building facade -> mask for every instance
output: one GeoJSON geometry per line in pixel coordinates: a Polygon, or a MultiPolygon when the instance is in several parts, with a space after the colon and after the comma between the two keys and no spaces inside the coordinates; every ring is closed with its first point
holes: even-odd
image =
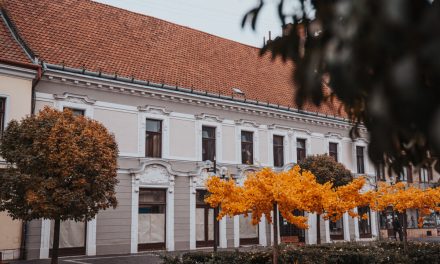
{"type": "MultiPolygon", "coordinates": [[[[32,88],[34,80],[38,79],[39,66],[35,65],[22,49],[12,35],[8,26],[4,21],[4,17],[0,14],[0,110],[0,134],[2,134],[8,123],[13,119],[21,119],[27,115],[31,114],[32,88]]],[[[0,212],[0,260],[6,260],[20,257],[20,252],[23,231],[23,226],[21,221],[14,220],[9,217],[6,212],[0,212]]],[[[0,158],[0,169],[4,168],[5,164],[4,160],[0,158]]]]}
{"type": "MultiPolygon", "coordinates": [[[[84,223],[66,221],[61,224],[61,248],[64,255],[91,255],[135,253],[147,250],[164,249],[170,251],[212,247],[214,235],[214,212],[203,201],[206,190],[203,182],[212,174],[210,161],[216,160],[219,175],[228,175],[241,185],[248,174],[264,167],[272,167],[276,170],[288,170],[300,159],[313,154],[330,154],[356,175],[364,175],[369,179],[365,190],[375,187],[376,170],[367,157],[367,132],[361,129],[362,137],[354,141],[349,136],[350,124],[335,106],[323,106],[319,108],[307,104],[301,112],[295,108],[294,98],[295,90],[291,78],[292,65],[258,55],[258,49],[156,19],[86,0],[38,1],[5,0],[2,10],[6,21],[12,25],[10,31],[33,59],[41,62],[43,73],[41,79],[34,87],[34,112],[48,106],[61,110],[67,108],[103,123],[115,136],[119,146],[117,199],[119,207],[100,212],[94,220],[84,223]]],[[[219,224],[219,248],[231,248],[249,245],[271,245],[273,238],[271,225],[263,219],[258,226],[252,226],[248,217],[223,218],[219,224]]],[[[352,219],[347,214],[337,223],[321,220],[321,242],[373,240],[379,236],[379,215],[366,208],[358,208],[370,216],[367,220],[352,219]]],[[[36,220],[26,223],[25,246],[27,259],[48,258],[51,251],[53,224],[50,220],[36,220]]],[[[292,226],[279,216],[279,237],[284,243],[317,243],[316,215],[309,215],[310,229],[303,231],[292,226]]]]}

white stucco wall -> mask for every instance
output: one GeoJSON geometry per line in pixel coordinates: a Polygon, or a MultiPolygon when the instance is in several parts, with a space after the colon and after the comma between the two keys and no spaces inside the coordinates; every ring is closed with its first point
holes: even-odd
{"type": "Polygon", "coordinates": [[[119,111],[115,111],[96,108],[94,111],[93,118],[102,123],[108,128],[110,132],[114,133],[116,139],[118,144],[120,153],[138,153],[138,118],[137,114],[119,111]]]}
{"type": "Polygon", "coordinates": [[[196,160],[196,132],[195,121],[170,118],[170,130],[169,128],[170,136],[170,149],[169,153],[172,158],[179,158],[192,160],[196,160]]]}

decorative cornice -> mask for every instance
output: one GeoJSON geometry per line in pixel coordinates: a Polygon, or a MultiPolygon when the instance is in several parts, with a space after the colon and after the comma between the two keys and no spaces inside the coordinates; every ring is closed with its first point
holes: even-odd
{"type": "Polygon", "coordinates": [[[165,107],[154,106],[150,105],[146,105],[144,106],[139,106],[138,109],[140,111],[149,113],[153,114],[168,115],[172,112],[171,111],[167,111],[165,107]]]}
{"type": "Polygon", "coordinates": [[[201,120],[211,121],[220,123],[223,122],[224,119],[219,117],[220,116],[214,115],[203,113],[202,114],[196,115],[195,116],[196,119],[201,120]]]}
{"type": "Polygon", "coordinates": [[[55,100],[64,100],[68,101],[73,102],[83,103],[91,105],[95,104],[96,100],[91,99],[86,95],[81,95],[73,94],[65,92],[66,93],[60,94],[54,94],[53,96],[55,100]]]}
{"type": "Polygon", "coordinates": [[[258,128],[260,126],[257,122],[250,120],[241,119],[239,120],[235,120],[235,124],[243,126],[252,127],[258,128]]]}
{"type": "Polygon", "coordinates": [[[342,140],[344,138],[341,134],[337,133],[329,132],[323,136],[326,138],[336,138],[340,140],[342,140]]]}
{"type": "MultiPolygon", "coordinates": [[[[83,87],[121,94],[150,98],[165,101],[169,101],[186,104],[242,113],[291,121],[339,129],[349,129],[353,126],[345,119],[337,117],[330,117],[320,114],[289,110],[283,107],[276,108],[258,104],[251,104],[249,99],[247,102],[233,101],[223,96],[216,97],[209,94],[195,92],[191,94],[189,89],[181,88],[174,90],[166,85],[162,85],[160,89],[157,85],[153,86],[147,82],[143,84],[123,82],[119,80],[111,80],[92,76],[52,69],[46,69],[45,75],[44,79],[52,82],[65,83],[65,84],[83,87]]],[[[361,132],[367,132],[365,128],[361,128],[361,132]]]]}

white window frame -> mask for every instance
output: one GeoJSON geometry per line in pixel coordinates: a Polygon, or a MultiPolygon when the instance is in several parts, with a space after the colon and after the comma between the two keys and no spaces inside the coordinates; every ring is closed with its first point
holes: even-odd
{"type": "Polygon", "coordinates": [[[290,151],[289,146],[289,134],[287,131],[283,131],[275,130],[277,131],[272,131],[269,133],[268,144],[269,148],[268,150],[268,154],[270,155],[269,159],[270,165],[271,167],[275,167],[274,164],[274,155],[273,150],[274,144],[273,137],[276,136],[282,136],[283,138],[283,166],[289,163],[289,159],[290,159],[289,155],[290,151]]]}
{"type": "Polygon", "coordinates": [[[236,129],[237,136],[236,139],[236,148],[237,164],[245,165],[247,164],[242,164],[242,156],[241,151],[242,153],[241,144],[241,133],[242,131],[247,132],[252,132],[253,134],[253,165],[255,166],[259,166],[261,165],[259,153],[259,132],[258,128],[254,127],[242,126],[237,126],[236,129]]]}
{"type": "Polygon", "coordinates": [[[199,120],[196,124],[197,128],[196,131],[196,153],[197,161],[202,161],[203,157],[202,156],[202,148],[203,134],[202,136],[204,126],[208,127],[212,127],[215,128],[216,144],[216,148],[215,152],[216,162],[221,162],[223,161],[222,140],[222,124],[218,122],[209,121],[203,120],[199,120]]]}
{"type": "Polygon", "coordinates": [[[293,147],[291,153],[292,153],[293,161],[294,159],[295,163],[298,163],[297,150],[297,140],[300,139],[305,139],[306,143],[306,157],[313,155],[311,148],[311,136],[308,134],[303,132],[299,132],[295,131],[293,134],[293,147]]]}
{"type": "Polygon", "coordinates": [[[327,139],[327,154],[330,155],[330,150],[329,152],[330,144],[330,143],[334,143],[337,144],[337,162],[345,165],[345,163],[342,159],[343,156],[341,152],[342,151],[341,140],[332,138],[328,138],[330,139],[327,139]]]}
{"type": "Polygon", "coordinates": [[[94,109],[92,105],[79,103],[67,101],[56,101],[55,104],[55,108],[63,112],[64,108],[68,108],[82,110],[84,111],[84,116],[88,117],[89,118],[93,118],[94,114],[94,109]]]}
{"type": "Polygon", "coordinates": [[[362,141],[357,141],[353,143],[352,152],[352,158],[353,162],[352,167],[352,172],[356,174],[358,174],[357,167],[357,156],[356,149],[358,146],[364,148],[363,156],[364,158],[364,173],[360,173],[363,174],[367,175],[369,174],[369,170],[370,168],[367,156],[368,150],[368,146],[366,142],[362,141]]]}
{"type": "Polygon", "coordinates": [[[9,110],[10,96],[5,94],[0,94],[0,98],[4,98],[5,100],[5,107],[4,122],[3,127],[4,125],[4,130],[6,130],[10,121],[9,118],[9,110]]]}
{"type": "Polygon", "coordinates": [[[161,159],[169,159],[169,117],[165,115],[158,114],[152,113],[139,113],[139,141],[138,150],[139,156],[143,158],[147,158],[145,148],[146,141],[145,137],[146,131],[146,119],[152,119],[162,121],[162,154],[161,159]]]}

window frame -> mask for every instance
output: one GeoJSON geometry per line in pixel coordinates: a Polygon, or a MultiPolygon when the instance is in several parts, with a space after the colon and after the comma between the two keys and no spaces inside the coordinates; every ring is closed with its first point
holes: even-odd
{"type": "Polygon", "coordinates": [[[297,137],[295,141],[296,145],[296,159],[298,164],[303,158],[304,160],[307,156],[307,143],[308,139],[303,137],[297,137]],[[304,143],[304,148],[299,149],[301,148],[297,147],[300,145],[297,143],[301,141],[305,142],[304,143]],[[304,156],[301,160],[299,157],[300,152],[298,151],[304,151],[304,156]]]}
{"type": "Polygon", "coordinates": [[[145,139],[145,157],[148,158],[163,158],[163,125],[164,127],[163,121],[162,119],[158,119],[147,117],[145,120],[145,129],[144,133],[145,139]],[[152,155],[148,155],[148,147],[147,134],[159,135],[160,140],[159,145],[160,147],[158,156],[152,155]],[[155,121],[159,122],[160,126],[160,131],[158,132],[152,131],[148,131],[147,128],[147,123],[150,119],[150,121],[155,121]]]}
{"type": "Polygon", "coordinates": [[[0,101],[2,101],[2,104],[3,108],[0,107],[0,136],[2,135],[6,128],[7,108],[8,98],[3,96],[0,96],[0,101]]]}
{"type": "Polygon", "coordinates": [[[328,152],[329,156],[333,157],[337,163],[338,161],[339,163],[339,143],[337,142],[330,141],[328,144],[328,152]],[[335,146],[335,151],[333,151],[331,150],[331,146],[335,146]]]}
{"type": "Polygon", "coordinates": [[[356,170],[357,174],[364,174],[366,173],[365,150],[366,150],[365,146],[357,145],[355,147],[356,166],[356,170]],[[362,151],[360,152],[357,150],[361,149],[362,151]],[[359,153],[362,153],[362,155],[359,155],[359,153]],[[361,163],[359,162],[362,161],[361,163]]]}
{"type": "Polygon", "coordinates": [[[70,110],[72,112],[73,116],[86,116],[86,110],[81,108],[72,107],[68,106],[63,106],[63,112],[66,109],[70,110]],[[77,113],[80,112],[82,113],[77,113]]]}
{"type": "Polygon", "coordinates": [[[272,137],[272,147],[273,165],[275,167],[283,167],[285,164],[285,136],[277,134],[273,134],[272,137]],[[277,164],[276,154],[277,152],[276,150],[280,151],[278,150],[281,149],[281,156],[279,161],[277,161],[281,163],[277,164]],[[275,138],[280,138],[281,140],[281,144],[275,144],[275,138]]]}
{"type": "Polygon", "coordinates": [[[358,228],[359,238],[372,238],[372,225],[371,216],[372,216],[370,207],[368,206],[364,206],[362,207],[357,207],[357,211],[359,215],[358,220],[358,228]],[[369,228],[369,232],[367,233],[361,233],[361,223],[367,221],[368,221],[367,224],[369,228]],[[363,219],[361,219],[361,212],[359,212],[361,208],[367,208],[368,219],[367,220],[363,219]]]}
{"type": "Polygon", "coordinates": [[[419,183],[428,183],[432,181],[433,177],[432,167],[426,165],[421,167],[420,166],[419,173],[419,183]],[[422,181],[422,171],[426,171],[426,180],[422,181]]]}
{"type": "MultiPolygon", "coordinates": [[[[214,155],[211,160],[210,158],[209,160],[213,161],[218,159],[217,154],[217,128],[216,126],[204,125],[202,123],[202,134],[201,138],[202,142],[201,149],[202,161],[205,161],[209,159],[207,159],[204,158],[203,149],[204,151],[205,142],[213,141],[213,144],[210,144],[214,146],[214,155]],[[204,130],[205,128],[212,129],[214,130],[214,134],[213,132],[214,137],[212,138],[205,138],[203,135],[204,130]]],[[[209,144],[208,145],[209,147],[209,144]]]]}
{"type": "Polygon", "coordinates": [[[239,135],[240,137],[240,146],[241,160],[241,164],[246,165],[254,165],[255,161],[255,132],[253,131],[245,130],[241,130],[239,135]],[[251,154],[251,162],[249,163],[245,163],[244,160],[243,150],[244,150],[243,146],[244,144],[246,145],[250,145],[251,147],[250,156],[251,154]],[[247,142],[249,141],[243,142],[243,133],[250,133],[252,136],[252,142],[247,142]]]}
{"type": "Polygon", "coordinates": [[[384,162],[380,162],[376,165],[375,166],[375,170],[376,180],[379,181],[386,181],[385,170],[385,166],[384,162]]]}

